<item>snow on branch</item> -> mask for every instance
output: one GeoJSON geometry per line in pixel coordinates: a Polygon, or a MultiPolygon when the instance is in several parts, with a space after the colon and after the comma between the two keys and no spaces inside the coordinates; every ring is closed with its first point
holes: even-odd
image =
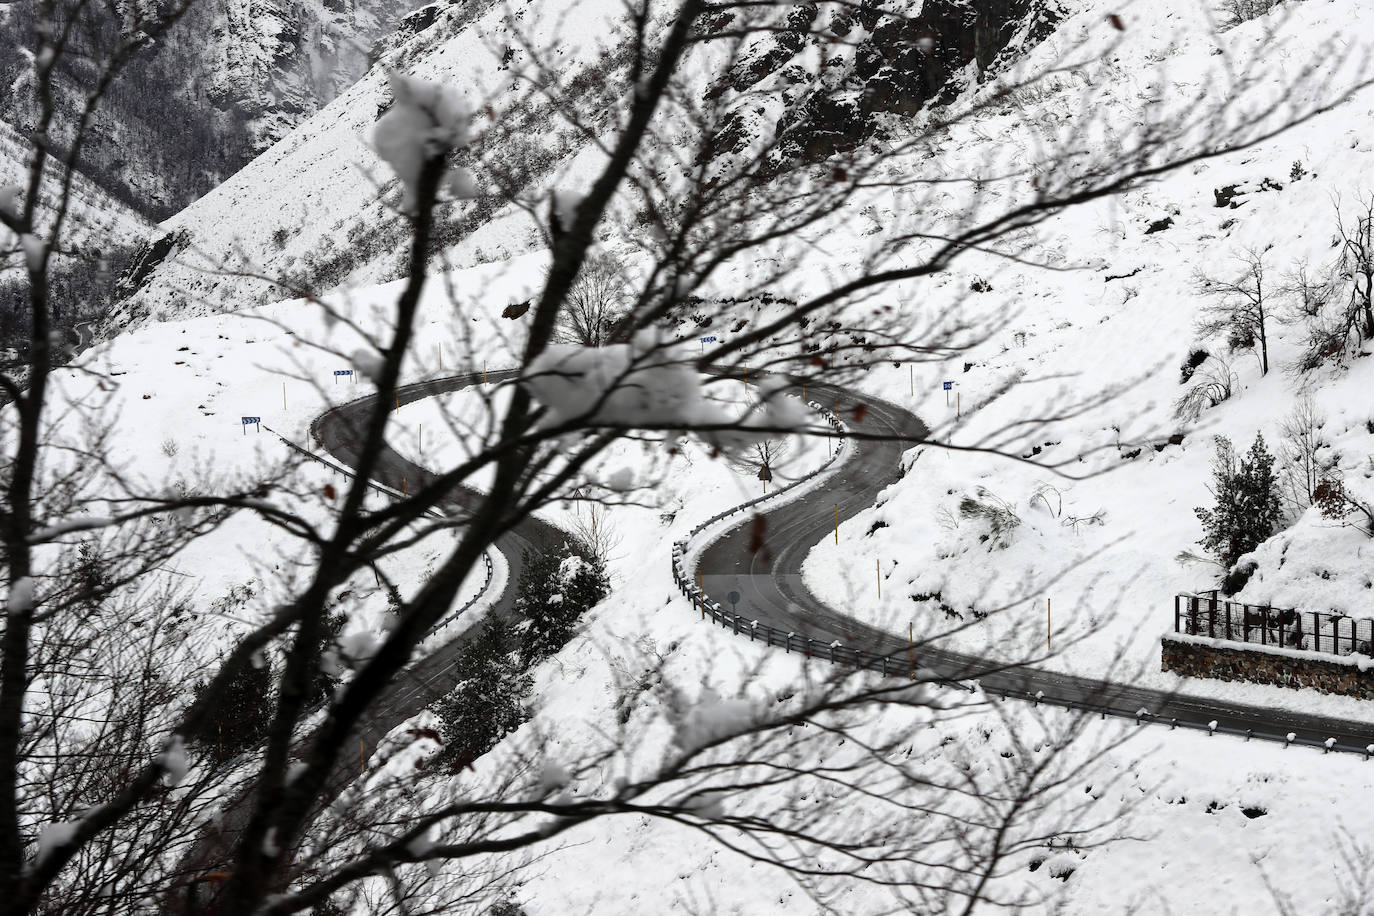
{"type": "Polygon", "coordinates": [[[374,126],[373,143],[378,156],[390,165],[404,187],[403,207],[408,210],[416,206],[419,180],[425,162],[466,145],[471,111],[452,88],[392,71],[388,76],[395,103],[374,126]]]}
{"type": "Polygon", "coordinates": [[[759,398],[742,416],[733,416],[722,405],[703,396],[707,377],[692,367],[689,355],[678,352],[682,345],[661,343],[655,331],[643,330],[629,343],[592,348],[574,345],[551,345],[530,363],[521,382],[533,397],[549,411],[542,425],[546,428],[574,423],[635,428],[701,430],[702,439],[731,453],[777,435],[778,431],[804,428],[810,417],[801,401],[781,396],[785,382],[765,377],[757,387],[759,398]]]}

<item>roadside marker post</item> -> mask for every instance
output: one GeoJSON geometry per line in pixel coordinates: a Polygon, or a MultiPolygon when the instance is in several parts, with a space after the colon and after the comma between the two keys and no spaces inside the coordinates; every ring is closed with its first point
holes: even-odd
{"type": "Polygon", "coordinates": [[[914,398],[914,366],[909,365],[910,394],[914,398]]]}
{"type": "Polygon", "coordinates": [[[337,369],[333,371],[334,379],[336,384],[340,376],[351,376],[354,374],[352,369],[337,369]]]}
{"type": "Polygon", "coordinates": [[[877,595],[879,600],[881,600],[881,580],[880,561],[875,557],[875,573],[877,580],[877,595]]]}
{"type": "Polygon", "coordinates": [[[950,392],[953,388],[954,384],[952,381],[943,381],[942,387],[946,394],[946,403],[947,409],[950,405],[950,392]]]}
{"type": "Polygon", "coordinates": [[[286,385],[284,381],[282,384],[282,390],[283,410],[287,409],[286,394],[286,385]]]}
{"type": "Polygon", "coordinates": [[[702,573],[698,569],[697,576],[697,600],[699,604],[701,613],[701,619],[705,621],[705,604],[704,593],[702,589],[702,573]]]}
{"type": "Polygon", "coordinates": [[[700,338],[699,338],[702,353],[704,353],[705,345],[707,343],[713,343],[717,341],[717,336],[705,336],[700,338]]]}
{"type": "Polygon", "coordinates": [[[1051,599],[1047,598],[1046,610],[1047,616],[1047,652],[1051,650],[1052,629],[1051,606],[1051,599]]]}
{"type": "Polygon", "coordinates": [[[243,416],[241,419],[241,423],[243,430],[243,434],[246,435],[246,426],[252,424],[257,425],[259,435],[261,431],[261,418],[256,416],[243,416]]]}
{"type": "Polygon", "coordinates": [[[914,622],[909,625],[909,679],[914,680],[914,622]]]}
{"type": "Polygon", "coordinates": [[[834,541],[837,546],[838,543],[838,505],[836,504],[834,508],[834,541]]]}

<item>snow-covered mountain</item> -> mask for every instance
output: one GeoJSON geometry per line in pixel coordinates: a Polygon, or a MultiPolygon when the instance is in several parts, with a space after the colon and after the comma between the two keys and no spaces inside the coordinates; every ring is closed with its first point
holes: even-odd
{"type": "MultiPolygon", "coordinates": [[[[1276,446],[1306,395],[1321,416],[1319,466],[1374,502],[1374,366],[1367,343],[1304,373],[1305,322],[1289,310],[1271,326],[1269,374],[1223,335],[1200,333],[1201,274],[1235,278],[1248,251],[1260,252],[1275,277],[1332,268],[1339,227],[1374,190],[1374,91],[1364,88],[1341,106],[1275,138],[1054,217],[1025,246],[1038,265],[969,252],[947,273],[903,290],[934,313],[966,309],[1003,314],[999,333],[945,366],[875,368],[861,384],[869,394],[912,405],[940,436],[960,445],[992,444],[1031,462],[926,447],[909,451],[910,473],[808,560],[808,584],[835,606],[888,625],[972,623],[955,641],[1013,654],[1044,642],[1049,597],[1062,652],[1048,664],[1199,693],[1368,721],[1374,714],[1364,702],[1266,686],[1189,681],[1158,671],[1159,635],[1170,628],[1173,593],[1210,585],[1222,570],[1195,556],[1217,433],[1245,447],[1258,431],[1276,446]],[[1228,393],[1194,415],[1176,406],[1197,383],[1179,368],[1205,349],[1193,372],[1216,373],[1228,393]],[[1114,396],[1023,436],[1020,422],[1106,392],[1114,396]],[[1018,521],[997,534],[964,500],[1003,506],[1018,521]],[[1008,612],[979,626],[976,612],[1006,604],[1008,612]],[[883,576],[882,600],[870,592],[875,560],[883,576]]],[[[324,404],[350,396],[328,373],[357,341],[270,283],[203,270],[230,257],[313,290],[348,290],[358,313],[382,322],[405,231],[368,134],[389,95],[376,69],[222,185],[166,224],[126,283],[127,295],[111,325],[133,329],[90,355],[121,375],[120,405],[140,432],[121,445],[149,476],[178,473],[176,448],[213,450],[224,466],[250,468],[278,445],[243,435],[234,420],[249,413],[298,438],[324,404]]],[[[1084,795],[1127,806],[1109,832],[1130,842],[1038,849],[997,881],[1010,893],[1049,897],[1045,911],[1077,914],[1266,912],[1296,896],[1296,912],[1339,912],[1351,862],[1346,837],[1367,834],[1372,797],[1361,761],[1159,729],[1126,748],[1111,747],[1076,776],[1084,795]]],[[[1224,5],[1172,0],[1136,5],[1088,0],[1049,7],[949,3],[950,10],[1016,12],[978,29],[948,62],[929,55],[870,71],[862,52],[845,61],[813,124],[855,116],[854,129],[896,131],[910,112],[862,108],[936,97],[926,75],[967,103],[999,66],[988,36],[1017,48],[1017,63],[1045,66],[1074,46],[1090,52],[1011,104],[984,109],[940,139],[940,175],[971,174],[993,144],[1008,160],[1033,157],[1038,143],[1092,103],[1106,124],[1132,124],[1146,102],[1208,94],[1212,60],[1240,62],[1276,31],[1286,51],[1263,61],[1264,86],[1276,91],[1307,66],[1335,88],[1345,73],[1331,48],[1366,48],[1374,13],[1362,0],[1307,0],[1218,34],[1211,21],[1224,5]],[[865,92],[904,81],[901,93],[865,92]]],[[[666,552],[687,525],[754,493],[757,481],[690,451],[662,487],[673,513],[614,510],[624,545],[613,565],[616,592],[590,615],[586,630],[540,672],[534,727],[549,727],[570,755],[621,714],[616,688],[641,652],[671,657],[674,674],[730,691],[761,658],[770,651],[704,626],[670,587],[666,552]]],[[[528,913],[689,911],[712,899],[721,913],[815,912],[785,878],[646,818],[586,826],[520,890],[528,913]]],[[[470,316],[483,352],[502,357],[500,306],[524,296],[541,269],[536,228],[520,213],[465,203],[445,205],[441,241],[456,299],[431,285],[412,373],[453,360],[470,316]]],[[[1374,617],[1369,578],[1374,539],[1311,508],[1292,507],[1283,529],[1259,549],[1242,599],[1374,617]]],[[[465,87],[473,98],[501,91],[509,34],[495,5],[424,8],[379,49],[382,63],[465,87]]],[[[586,3],[574,23],[531,19],[536,39],[558,34],[566,76],[592,105],[615,103],[616,55],[598,45],[599,24],[620,8],[586,3]]],[[[533,190],[584,178],[592,158],[568,135],[532,114],[507,134],[533,190]]],[[[1000,736],[1025,710],[1012,707],[1005,721],[989,716],[939,728],[916,754],[978,768],[1005,759],[1000,736]]],[[[899,219],[906,201],[874,195],[859,202],[815,255],[811,277],[858,262],[872,230],[899,219]]],[[[223,555],[262,556],[266,526],[246,521],[185,560],[182,570],[226,586],[223,555]]],[[[758,48],[757,65],[738,74],[742,88],[784,92],[785,36],[758,48]]],[[[396,439],[424,424],[431,460],[440,417],[462,414],[456,402],[397,410],[396,439]]],[[[835,149],[823,130],[797,129],[799,162],[835,149]]],[[[843,913],[877,910],[860,889],[834,902],[843,913]]],[[[970,203],[956,183],[938,205],[953,215],[970,203]]],[[[430,557],[397,559],[396,576],[419,575],[430,557]]],[[[460,778],[493,779],[499,752],[460,778]]],[[[1109,722],[1103,740],[1148,730],[1109,722]]],[[[353,625],[380,627],[381,607],[353,625]]],[[[629,464],[639,446],[615,454],[629,464]]]]}
{"type": "MultiPolygon", "coordinates": [[[[330,105],[164,227],[170,236],[154,267],[112,319],[119,327],[161,315],[239,308],[280,298],[282,290],[272,285],[206,276],[204,268],[226,266],[287,279],[294,288],[325,292],[341,284],[395,280],[407,225],[394,211],[389,176],[378,172],[370,143],[371,126],[390,100],[385,71],[390,68],[459,86],[470,100],[484,99],[501,112],[492,127],[500,157],[517,164],[519,189],[533,197],[555,180],[576,180],[593,160],[588,143],[537,100],[504,111],[513,94],[512,67],[522,60],[517,33],[505,5],[481,0],[460,6],[430,5],[418,11],[378,46],[377,66],[330,105]]],[[[947,101],[1000,70],[1014,55],[1044,38],[1065,13],[1062,0],[1011,0],[974,4],[960,0],[912,1],[910,20],[839,17],[829,28],[846,36],[848,53],[828,62],[820,86],[806,86],[806,103],[784,130],[784,151],[794,163],[815,163],[885,130],[899,132],[901,121],[934,102],[947,101]]],[[[598,20],[618,14],[611,5],[548,3],[523,23],[527,39],[557,45],[561,78],[584,112],[614,111],[624,97],[625,48],[605,45],[613,30],[596,28],[598,20]]],[[[757,40],[731,69],[697,88],[705,96],[777,93],[786,99],[803,90],[793,74],[817,45],[801,37],[817,15],[814,6],[800,5],[790,14],[789,27],[757,40]]],[[[443,249],[449,263],[474,264],[531,251],[539,241],[519,210],[482,200],[441,206],[436,252],[443,249]]],[[[741,117],[722,130],[721,154],[750,145],[758,128],[743,106],[741,117]]],[[[729,23],[712,20],[706,28],[725,29],[729,23]]]]}
{"type": "MultiPolygon", "coordinates": [[[[151,55],[140,56],[114,86],[94,122],[82,169],[111,195],[148,217],[163,219],[210,190],[334,98],[367,70],[372,44],[393,30],[416,4],[413,0],[215,0],[191,4],[184,18],[151,55]]],[[[28,109],[33,56],[22,52],[0,56],[0,119],[21,132],[31,126],[33,113],[28,109]]],[[[21,42],[31,32],[34,5],[13,4],[0,17],[0,29],[21,42]]]]}
{"type": "MultiPolygon", "coordinates": [[[[113,299],[114,282],[129,256],[157,237],[156,228],[143,216],[111,196],[102,186],[80,173],[73,178],[69,211],[65,224],[63,253],[56,256],[53,267],[55,317],[61,326],[100,316],[113,299]]],[[[23,280],[23,268],[18,251],[0,260],[0,337],[7,342],[27,309],[27,289],[23,280]]],[[[0,122],[0,188],[24,185],[27,174],[28,147],[7,124],[0,122]]],[[[40,200],[50,204],[55,193],[57,172],[51,172],[40,200]]]]}

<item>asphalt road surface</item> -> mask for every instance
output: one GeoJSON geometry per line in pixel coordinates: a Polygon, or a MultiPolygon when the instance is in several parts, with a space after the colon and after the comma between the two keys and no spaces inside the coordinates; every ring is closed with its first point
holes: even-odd
{"type": "MultiPolygon", "coordinates": [[[[828,606],[805,590],[800,567],[810,549],[832,533],[836,506],[841,522],[876,503],[882,490],[901,477],[901,456],[928,432],[919,419],[901,407],[842,389],[809,383],[808,393],[846,418],[854,431],[891,438],[850,440],[851,453],[822,486],[789,503],[770,508],[766,502],[758,507],[766,522],[763,549],[750,550],[754,522],[748,517],[706,546],[697,564],[706,594],[724,606],[728,592],[740,592],[739,610],[749,618],[827,644],[832,642],[894,658],[894,670],[905,670],[909,647],[906,637],[878,629],[828,606]],[[855,422],[854,406],[864,404],[863,422],[855,422]]],[[[942,677],[964,682],[976,680],[988,694],[1104,713],[1150,723],[1215,730],[1220,733],[1363,754],[1374,741],[1374,726],[1326,717],[1179,694],[988,660],[922,645],[917,663],[942,677]]],[[[381,700],[355,734],[370,754],[384,735],[453,688],[452,663],[468,640],[462,635],[413,665],[381,700]]],[[[313,443],[345,466],[353,466],[363,425],[380,395],[372,395],[327,411],[312,424],[313,443]]],[[[487,613],[510,615],[525,552],[563,539],[562,531],[532,516],[495,541],[511,570],[505,588],[487,613]]],[[[193,872],[225,861],[248,813],[246,804],[231,805],[218,830],[190,858],[193,872]]],[[[387,448],[372,478],[397,490],[427,483],[433,475],[387,448]]],[[[482,383],[481,372],[410,384],[388,398],[403,405],[482,383]]],[[[459,487],[441,508],[459,518],[479,495],[459,487]]],[[[331,782],[331,798],[359,774],[357,760],[342,761],[331,782]]],[[[491,383],[510,381],[513,369],[489,372],[491,383]]]]}
{"type": "MultiPolygon", "coordinates": [[[[907,662],[908,638],[872,627],[820,602],[802,584],[801,564],[811,548],[833,533],[835,505],[842,521],[877,503],[881,491],[901,477],[901,455],[927,433],[920,419],[898,406],[837,388],[812,384],[808,387],[813,399],[829,406],[833,402],[854,431],[893,437],[889,440],[850,440],[855,452],[833,472],[824,485],[801,498],[768,511],[766,502],[759,506],[766,523],[763,549],[749,552],[753,521],[748,518],[709,545],[696,564],[707,596],[725,606],[728,592],[740,592],[739,613],[787,632],[892,657],[903,671],[907,662]],[[865,405],[862,423],[855,423],[853,409],[859,402],[865,405]]],[[[977,679],[986,692],[1015,698],[1094,710],[1139,721],[1198,728],[1280,742],[1321,746],[1334,737],[1331,749],[1364,754],[1374,740],[1374,726],[1327,717],[1185,695],[1069,675],[1026,666],[1008,666],[931,646],[919,648],[918,664],[954,681],[977,679]]],[[[1293,692],[1294,703],[1302,702],[1302,694],[1293,692]]]]}

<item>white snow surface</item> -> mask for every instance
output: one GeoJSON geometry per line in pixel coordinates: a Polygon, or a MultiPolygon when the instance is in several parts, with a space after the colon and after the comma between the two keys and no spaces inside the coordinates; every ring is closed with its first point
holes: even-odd
{"type": "MultiPolygon", "coordinates": [[[[912,395],[907,367],[876,367],[862,383],[868,392],[908,403],[942,439],[1026,456],[1028,464],[974,451],[912,449],[913,470],[807,560],[807,584],[836,608],[901,629],[974,624],[948,641],[963,648],[1015,656],[1041,647],[1051,629],[1058,652],[1047,665],[1270,706],[1374,720],[1368,703],[1278,688],[1185,680],[1157,671],[1160,634],[1170,628],[1174,593],[1211,586],[1219,570],[1178,556],[1200,552],[1194,506],[1206,505],[1213,435],[1226,434],[1243,448],[1259,429],[1274,444],[1299,387],[1282,369],[1297,353],[1297,328],[1275,327],[1268,377],[1246,355],[1234,358],[1235,395],[1190,424],[1174,419],[1179,362],[1197,341],[1195,271],[1224,269],[1245,247],[1269,248],[1276,269],[1329,260],[1336,202],[1354,200],[1374,173],[1374,93],[1364,89],[1343,106],[1277,138],[1051,219],[1033,246],[1050,271],[969,252],[947,274],[904,290],[930,309],[983,308],[1010,316],[996,336],[945,366],[918,366],[912,395]],[[959,504],[983,486],[1021,519],[999,547],[983,520],[961,516],[959,504]],[[1017,423],[1059,403],[1121,388],[1116,397],[1026,434],[1017,423]],[[1214,207],[1214,190],[1237,183],[1245,192],[1239,209],[1214,207]],[[875,559],[885,578],[881,602],[870,585],[875,559]],[[1173,219],[1166,231],[1145,231],[1164,215],[1173,219]],[[941,381],[957,382],[947,407],[941,381]],[[992,291],[969,294],[975,277],[992,291]]],[[[1290,897],[1299,913],[1342,913],[1374,824],[1369,764],[1359,758],[1105,721],[1095,737],[1132,739],[1100,752],[1079,776],[1083,796],[1128,807],[1102,838],[1130,838],[1099,848],[1033,850],[1000,883],[1047,896],[1046,913],[1277,913],[1276,897],[1290,897]]],[[[611,557],[615,592],[592,613],[578,638],[537,671],[535,719],[450,784],[499,778],[512,750],[539,728],[549,729],[557,760],[572,760],[618,721],[622,685],[660,656],[675,683],[698,685],[703,712],[680,732],[655,726],[652,697],[635,700],[646,753],[715,733],[745,713],[751,688],[782,689],[798,681],[800,661],[709,627],[674,591],[668,569],[670,545],[698,521],[755,493],[758,481],[689,447],[665,464],[654,509],[610,509],[619,542],[611,557]]],[[[162,438],[243,469],[280,452],[266,433],[243,435],[238,415],[259,415],[296,442],[321,408],[346,399],[327,376],[360,341],[295,300],[239,314],[184,318],[169,290],[193,295],[189,313],[254,302],[270,294],[169,266],[140,302],[179,320],[149,325],[87,355],[120,375],[121,454],[153,480],[188,472],[153,447],[162,438]],[[285,377],[291,406],[276,409],[285,377]]],[[[1289,36],[1290,54],[1269,62],[1274,85],[1333,41],[1359,44],[1374,26],[1374,11],[1358,0],[1309,0],[1215,37],[1203,27],[1216,5],[1177,0],[1125,5],[1085,1],[1030,63],[1080,38],[1122,40],[1109,60],[1057,75],[1044,96],[956,127],[942,149],[940,168],[957,175],[984,161],[990,137],[1008,162],[1033,153],[1039,130],[1057,131],[1093,87],[1111,122],[1131,123],[1144,99],[1205,88],[1216,47],[1241,55],[1271,26],[1289,36]],[[1106,13],[1122,14],[1128,30],[1107,34],[1106,13]]],[[[786,877],[707,843],[686,828],[633,817],[585,824],[532,874],[518,896],[529,914],[691,912],[809,913],[817,909],[786,877]]],[[[363,139],[382,90],[376,72],[169,226],[194,226],[203,249],[226,252],[235,237],[270,269],[330,248],[382,209],[355,163],[370,161],[363,139]],[[276,228],[299,230],[279,253],[268,240],[276,228]]],[[[405,379],[457,368],[506,365],[515,331],[494,316],[536,284],[543,262],[528,224],[501,214],[451,251],[462,308],[433,309],[405,379]],[[480,335],[473,350],[459,352],[458,320],[480,335]]],[[[1241,599],[1374,616],[1367,537],[1308,512],[1253,554],[1260,567],[1241,599]]],[[[1370,400],[1374,361],[1356,357],[1345,370],[1322,370],[1303,383],[1327,418],[1328,456],[1356,489],[1374,445],[1370,400]]],[[[177,560],[210,593],[281,565],[266,525],[245,516],[177,560]]],[[[429,463],[450,460],[463,449],[454,429],[483,394],[468,392],[399,410],[396,447],[429,463]],[[426,425],[423,451],[408,430],[426,425]]],[[[923,753],[933,767],[1001,760],[1008,722],[988,715],[932,727],[923,753]]],[[[453,87],[490,63],[476,29],[442,45],[417,68],[453,87]]],[[[814,277],[854,265],[865,249],[862,219],[851,218],[804,267],[814,277]]],[[[382,322],[393,284],[340,293],[356,311],[382,322]]],[[[609,469],[668,460],[637,443],[621,443],[605,463],[609,469]]],[[[394,560],[397,581],[416,582],[436,556],[421,549],[394,560]]],[[[577,22],[568,48],[594,48],[598,21],[617,12],[598,8],[577,22]]],[[[878,912],[882,899],[855,885],[836,902],[844,913],[878,912]]],[[[577,394],[544,392],[554,410],[585,407],[593,382],[577,394]]],[[[419,739],[391,759],[398,772],[434,749],[419,739]]],[[[389,276],[380,256],[348,274],[355,283],[389,276]]],[[[875,199],[873,222],[897,218],[904,203],[875,199]]],[[[380,628],[380,602],[349,626],[380,628]]],[[[301,478],[317,490],[332,478],[307,467],[301,478]]],[[[955,214],[968,203],[953,186],[945,205],[955,214]]],[[[74,396],[87,391],[75,374],[61,381],[74,396]]],[[[1026,706],[1005,709],[1029,733],[1026,706]]]]}

